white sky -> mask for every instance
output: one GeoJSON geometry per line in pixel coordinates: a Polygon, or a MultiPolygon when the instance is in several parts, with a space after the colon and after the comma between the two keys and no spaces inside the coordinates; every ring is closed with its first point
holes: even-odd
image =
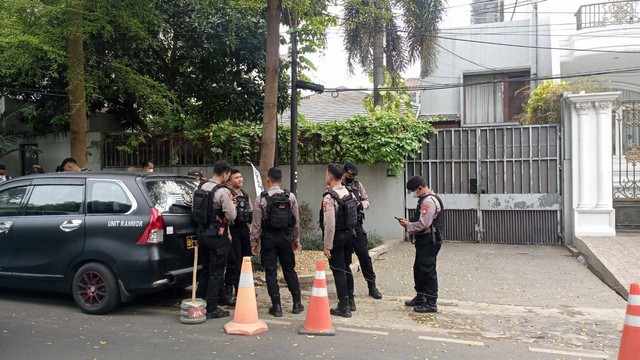
{"type": "MultiPolygon", "coordinates": [[[[343,46],[341,29],[337,27],[329,29],[327,36],[327,47],[324,51],[324,55],[315,55],[310,57],[319,70],[313,73],[305,73],[314,82],[325,85],[328,89],[341,86],[354,87],[371,87],[367,74],[363,74],[361,70],[357,69],[355,74],[349,75],[346,63],[347,56],[343,46]]],[[[575,30],[575,18],[573,14],[577,11],[580,5],[596,3],[604,0],[544,0],[538,4],[539,16],[549,16],[552,27],[552,33],[567,34],[575,30]]],[[[471,0],[448,0],[444,19],[441,25],[441,29],[466,26],[470,25],[471,0]]],[[[512,20],[520,20],[532,17],[532,11],[531,0],[519,0],[512,20]]],[[[510,21],[514,9],[514,0],[505,0],[505,21],[510,21]]],[[[419,77],[419,64],[412,64],[404,74],[404,78],[419,77]]],[[[552,46],[557,46],[561,36],[552,36],[552,46]]]]}

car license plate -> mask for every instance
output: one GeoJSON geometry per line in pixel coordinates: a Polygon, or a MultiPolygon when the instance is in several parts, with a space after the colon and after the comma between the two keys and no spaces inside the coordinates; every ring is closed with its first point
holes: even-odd
{"type": "Polygon", "coordinates": [[[196,235],[191,235],[186,237],[186,245],[187,249],[191,249],[198,246],[198,242],[197,237],[196,235]]]}

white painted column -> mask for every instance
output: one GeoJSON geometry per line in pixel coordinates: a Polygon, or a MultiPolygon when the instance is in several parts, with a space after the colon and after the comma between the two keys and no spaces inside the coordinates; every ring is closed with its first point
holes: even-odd
{"type": "Polygon", "coordinates": [[[597,201],[596,208],[605,209],[612,209],[613,205],[613,164],[612,141],[612,115],[611,117],[612,102],[608,100],[594,102],[597,116],[597,166],[598,170],[597,178],[598,182],[597,189],[597,201]],[[612,171],[603,171],[608,169],[612,171]]]}
{"type": "Polygon", "coordinates": [[[592,108],[591,102],[576,102],[575,106],[578,116],[578,142],[579,152],[578,156],[579,171],[578,186],[579,190],[578,203],[578,208],[582,209],[595,207],[596,199],[595,185],[596,179],[595,166],[589,166],[596,160],[595,137],[594,120],[589,116],[592,108]]]}
{"type": "Polygon", "coordinates": [[[569,193],[573,194],[572,199],[573,213],[572,224],[574,236],[615,236],[615,213],[612,196],[613,182],[611,104],[621,93],[610,93],[572,94],[564,97],[571,107],[571,117],[567,123],[573,131],[568,131],[571,145],[564,151],[571,151],[573,180],[571,189],[565,189],[565,194],[569,193]]]}

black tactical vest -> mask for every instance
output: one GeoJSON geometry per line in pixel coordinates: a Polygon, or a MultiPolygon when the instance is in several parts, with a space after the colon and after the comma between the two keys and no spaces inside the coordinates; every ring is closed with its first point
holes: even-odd
{"type": "Polygon", "coordinates": [[[427,194],[425,197],[419,197],[416,209],[410,221],[412,222],[416,222],[420,220],[421,210],[422,204],[428,197],[432,197],[436,199],[440,206],[440,211],[436,215],[436,216],[432,221],[431,228],[435,230],[441,234],[444,229],[444,217],[440,216],[444,208],[442,201],[437,195],[433,194],[427,194]]]}

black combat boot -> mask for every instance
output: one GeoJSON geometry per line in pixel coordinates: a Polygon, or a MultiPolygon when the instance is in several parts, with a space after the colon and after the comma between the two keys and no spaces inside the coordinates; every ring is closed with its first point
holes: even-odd
{"type": "Polygon", "coordinates": [[[376,283],[369,283],[369,294],[372,298],[377,299],[382,299],[382,296],[380,292],[377,288],[375,284],[376,283]]]}
{"type": "Polygon", "coordinates": [[[348,299],[350,311],[355,312],[356,310],[355,298],[354,294],[349,294],[348,297],[348,299]]]}
{"type": "Polygon", "coordinates": [[[235,306],[236,302],[236,297],[234,289],[234,285],[228,285],[227,284],[226,289],[227,300],[229,300],[228,305],[235,306]]]}
{"type": "Polygon", "coordinates": [[[330,309],[330,314],[333,315],[348,318],[352,317],[352,315],[349,304],[349,300],[348,297],[344,297],[346,298],[340,300],[338,304],[338,307],[334,309],[330,309]]]}
{"type": "Polygon", "coordinates": [[[408,306],[414,306],[412,307],[426,305],[427,301],[426,297],[422,294],[417,294],[413,299],[406,301],[405,300],[405,305],[408,306]]]}
{"type": "Polygon", "coordinates": [[[301,293],[299,292],[295,292],[297,293],[292,293],[293,304],[292,313],[295,314],[300,314],[303,310],[304,312],[304,307],[301,302],[301,293]]]}
{"type": "Polygon", "coordinates": [[[431,298],[431,297],[427,299],[425,304],[423,305],[414,307],[414,311],[420,313],[437,313],[437,298],[431,298]]]}
{"type": "Polygon", "coordinates": [[[282,317],[283,313],[281,305],[280,296],[276,295],[271,297],[272,303],[272,305],[268,312],[275,317],[282,317]]]}
{"type": "Polygon", "coordinates": [[[230,316],[230,312],[220,308],[216,305],[210,305],[208,304],[207,308],[206,317],[207,319],[211,319],[222,318],[230,316]]]}
{"type": "Polygon", "coordinates": [[[235,299],[232,299],[229,295],[227,291],[227,287],[221,287],[219,293],[219,303],[220,305],[229,306],[235,306],[235,299]]]}

